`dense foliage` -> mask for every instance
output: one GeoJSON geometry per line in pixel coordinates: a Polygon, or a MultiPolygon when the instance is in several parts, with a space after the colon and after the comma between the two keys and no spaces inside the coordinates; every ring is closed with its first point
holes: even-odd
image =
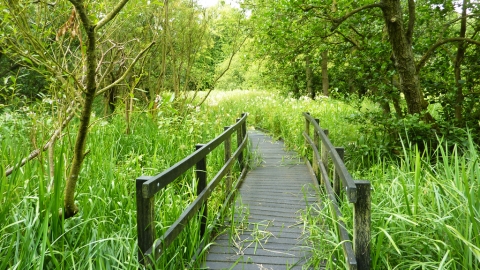
{"type": "MultiPolygon", "coordinates": [[[[168,167],[191,151],[195,144],[211,139],[242,112],[250,112],[249,124],[267,129],[300,153],[304,153],[301,112],[310,111],[330,133],[335,144],[346,146],[348,165],[357,178],[371,179],[374,187],[373,265],[378,268],[478,268],[480,257],[478,148],[480,127],[479,20],[480,6],[476,0],[449,1],[427,0],[338,1],[334,0],[243,0],[237,8],[222,3],[207,9],[190,0],[50,1],[7,0],[0,3],[0,255],[0,269],[55,268],[137,268],[133,180],[140,175],[154,174],[168,167]],[[211,92],[215,89],[267,89],[272,91],[243,91],[211,92]]],[[[305,215],[314,248],[313,267],[325,261],[337,268],[342,262],[335,233],[327,234],[318,223],[328,212],[305,215]]],[[[167,210],[158,214],[157,230],[164,231],[195,195],[192,175],[185,175],[158,200],[167,210]]],[[[173,269],[191,267],[197,263],[188,261],[200,239],[185,236],[198,230],[193,221],[188,231],[172,247],[160,266],[173,269]]],[[[213,153],[210,166],[220,166],[222,153],[213,153]]]]}
{"type": "MultiPolygon", "coordinates": [[[[321,94],[361,101],[365,96],[380,104],[381,111],[356,118],[362,122],[366,121],[377,127],[370,132],[370,136],[391,135],[389,140],[397,142],[399,133],[395,126],[403,125],[412,133],[421,134],[417,143],[423,144],[423,138],[434,143],[436,135],[455,137],[457,133],[452,127],[466,128],[478,132],[479,107],[478,62],[476,56],[479,50],[479,6],[477,1],[358,1],[285,1],[249,0],[244,2],[244,7],[251,10],[251,19],[256,29],[252,40],[256,47],[251,58],[267,68],[262,74],[266,86],[271,86],[270,81],[278,89],[295,97],[306,95],[313,97],[317,94],[321,94]],[[418,121],[423,121],[420,127],[418,121]]],[[[400,144],[393,146],[399,148],[400,144]]]]}

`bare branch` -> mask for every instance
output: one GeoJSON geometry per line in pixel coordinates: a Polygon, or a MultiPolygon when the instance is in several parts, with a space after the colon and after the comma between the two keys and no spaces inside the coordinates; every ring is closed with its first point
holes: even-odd
{"type": "Polygon", "coordinates": [[[365,35],[361,34],[353,25],[348,26],[358,35],[363,39],[365,39],[365,35]]]}
{"type": "Polygon", "coordinates": [[[41,152],[45,151],[51,147],[54,143],[56,139],[60,136],[62,131],[68,124],[74,116],[75,114],[75,102],[72,102],[70,106],[67,110],[67,114],[68,114],[66,118],[62,123],[60,127],[56,130],[54,132],[50,138],[45,145],[41,148],[33,150],[31,153],[18,164],[12,167],[6,169],[5,176],[9,176],[14,170],[19,168],[23,166],[29,161],[37,157],[41,152]]]}
{"type": "Polygon", "coordinates": [[[333,24],[330,30],[333,31],[342,23],[350,17],[361,11],[366,10],[364,9],[378,8],[382,8],[384,4],[380,3],[373,3],[375,4],[371,4],[363,6],[353,10],[350,12],[339,18],[336,18],[332,19],[333,23],[333,24]]]}
{"type": "Polygon", "coordinates": [[[117,4],[112,11],[108,14],[101,20],[97,23],[95,27],[97,28],[97,30],[104,26],[104,25],[110,21],[116,16],[129,0],[123,0],[117,4]]]}
{"type": "MultiPolygon", "coordinates": [[[[214,86],[217,82],[229,69],[233,58],[240,49],[247,39],[248,37],[247,35],[239,45],[238,47],[233,50],[228,63],[227,67],[215,78],[213,83],[211,84],[214,86]]],[[[211,87],[205,96],[197,106],[201,106],[205,101],[206,100],[213,89],[215,87],[212,87],[211,87]]]]}
{"type": "Polygon", "coordinates": [[[459,37],[455,38],[450,38],[439,41],[429,48],[428,50],[422,57],[416,66],[417,75],[422,67],[423,68],[427,61],[431,56],[436,49],[441,46],[448,43],[457,42],[465,42],[473,44],[480,46],[480,41],[475,40],[468,38],[462,38],[459,37]]]}
{"type": "Polygon", "coordinates": [[[118,45],[113,42],[109,40],[113,45],[106,50],[106,51],[101,53],[101,56],[99,62],[98,60],[98,65],[96,71],[96,73],[99,73],[100,71],[101,65],[102,67],[101,63],[102,64],[104,59],[107,54],[115,48],[118,47],[116,46],[118,45]]]}
{"type": "Polygon", "coordinates": [[[474,17],[480,17],[480,14],[467,14],[469,15],[462,16],[452,20],[444,24],[445,27],[447,27],[455,23],[456,22],[465,18],[474,17]]]}
{"type": "Polygon", "coordinates": [[[341,36],[346,40],[352,44],[356,47],[361,50],[362,48],[361,46],[355,39],[348,37],[339,31],[336,31],[336,33],[337,33],[341,36]]]}
{"type": "Polygon", "coordinates": [[[151,42],[148,46],[139,53],[127,69],[122,75],[122,76],[115,81],[109,85],[98,91],[97,91],[96,95],[99,95],[110,89],[125,79],[128,75],[133,67],[143,54],[149,50],[155,43],[156,42],[151,42]]]}

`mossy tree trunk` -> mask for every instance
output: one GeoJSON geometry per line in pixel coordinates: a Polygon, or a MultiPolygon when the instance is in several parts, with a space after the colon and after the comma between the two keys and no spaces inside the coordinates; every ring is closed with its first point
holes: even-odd
{"type": "Polygon", "coordinates": [[[403,14],[400,1],[398,0],[382,0],[382,9],[385,22],[395,62],[396,69],[399,75],[401,90],[404,94],[407,105],[408,111],[409,114],[422,113],[426,109],[427,105],[420,87],[420,82],[416,70],[415,60],[412,47],[412,38],[415,19],[415,8],[413,0],[409,0],[409,17],[408,28],[405,30],[403,19],[403,14]]]}
{"type": "Polygon", "coordinates": [[[65,219],[73,216],[79,211],[78,206],[74,203],[74,198],[76,186],[85,156],[85,145],[88,133],[93,103],[97,90],[96,76],[97,68],[96,43],[96,31],[116,16],[118,13],[129,0],[123,0],[106,16],[96,24],[92,23],[87,12],[87,4],[82,0],[69,0],[75,8],[79,17],[86,35],[86,59],[84,63],[85,79],[85,86],[82,90],[84,97],[80,118],[80,123],[78,129],[74,148],[74,152],[64,192],[64,209],[63,214],[65,219]]]}

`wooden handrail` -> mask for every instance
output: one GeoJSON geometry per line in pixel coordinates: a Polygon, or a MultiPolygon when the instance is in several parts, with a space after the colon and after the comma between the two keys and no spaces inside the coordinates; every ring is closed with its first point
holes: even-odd
{"type": "MultiPolygon", "coordinates": [[[[163,172],[154,176],[140,176],[136,181],[137,215],[137,223],[138,243],[139,247],[138,256],[140,263],[146,265],[152,264],[162,255],[164,251],[176,238],[183,230],[188,222],[204,206],[204,211],[202,215],[200,227],[200,237],[204,236],[206,225],[207,205],[208,199],[214,189],[226,175],[227,182],[229,182],[231,168],[238,159],[242,171],[240,179],[245,175],[247,167],[243,155],[243,150],[246,148],[248,140],[246,133],[246,123],[247,115],[245,112],[237,121],[234,125],[225,128],[224,132],[205,145],[197,145],[197,150],[185,158],[163,172]],[[197,198],[184,210],[180,216],[160,238],[156,239],[155,235],[154,220],[154,214],[155,210],[154,199],[155,194],[165,187],[193,166],[196,166],[196,176],[198,180],[197,193],[197,198]],[[207,185],[207,181],[206,156],[224,142],[226,155],[224,165],[207,185]],[[231,136],[235,131],[237,134],[237,140],[238,144],[235,152],[231,155],[231,136]]],[[[226,190],[226,195],[227,201],[229,201],[234,190],[226,190]]],[[[227,183],[227,188],[231,185],[227,183]]]]}
{"type": "Polygon", "coordinates": [[[326,151],[330,156],[335,166],[335,168],[343,184],[346,188],[347,196],[350,203],[355,203],[357,199],[356,192],[356,186],[352,177],[346,168],[342,160],[335,149],[335,148],[330,141],[324,131],[315,120],[309,113],[303,113],[304,117],[309,123],[313,125],[315,134],[318,134],[322,141],[322,147],[325,146],[326,147],[326,151]]]}
{"type": "Polygon", "coordinates": [[[328,132],[320,128],[318,119],[314,119],[309,113],[303,113],[305,120],[305,130],[303,134],[306,144],[312,149],[313,153],[312,161],[315,175],[320,174],[323,186],[331,202],[332,212],[333,218],[336,222],[346,261],[349,269],[370,269],[370,243],[371,233],[370,229],[371,217],[371,204],[370,191],[371,185],[369,181],[358,181],[353,180],[343,161],[343,148],[335,148],[332,144],[327,136],[328,132]],[[339,179],[346,188],[346,194],[349,201],[354,204],[354,210],[353,247],[341,213],[339,205],[343,197],[341,191],[339,179]],[[333,188],[330,179],[330,175],[327,164],[329,156],[335,166],[335,174],[333,188]],[[310,136],[310,123],[314,128],[314,140],[310,136]],[[319,144],[318,141],[320,137],[322,156],[318,148],[319,144]]]}

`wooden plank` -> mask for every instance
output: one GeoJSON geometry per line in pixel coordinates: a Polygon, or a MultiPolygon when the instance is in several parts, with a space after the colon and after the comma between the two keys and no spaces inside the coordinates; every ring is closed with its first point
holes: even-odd
{"type": "Polygon", "coordinates": [[[303,233],[303,223],[300,219],[301,210],[305,210],[308,205],[318,202],[317,196],[309,170],[303,161],[295,152],[285,152],[283,142],[272,141],[270,137],[257,131],[250,131],[248,135],[252,143],[252,151],[259,155],[261,160],[247,175],[240,188],[236,203],[237,209],[233,220],[235,228],[231,229],[227,222],[225,232],[218,236],[209,251],[205,265],[205,269],[285,269],[290,266],[294,269],[300,269],[310,255],[305,239],[308,236],[303,233]],[[247,208],[241,211],[242,207],[247,208]]]}
{"type": "MultiPolygon", "coordinates": [[[[286,268],[286,266],[285,265],[281,265],[275,264],[276,265],[264,264],[237,264],[233,266],[232,265],[231,263],[221,262],[212,262],[211,267],[207,269],[222,269],[222,270],[226,269],[233,270],[258,270],[262,269],[267,270],[273,270],[286,268]]],[[[287,269],[294,270],[301,270],[303,266],[292,266],[294,267],[290,267],[287,269]]]]}
{"type": "Polygon", "coordinates": [[[304,257],[308,254],[305,250],[297,249],[290,249],[288,248],[284,250],[276,251],[262,249],[252,250],[254,249],[239,250],[236,248],[229,246],[224,246],[214,245],[209,251],[210,254],[228,254],[232,254],[247,255],[269,256],[300,257],[304,257]]]}

